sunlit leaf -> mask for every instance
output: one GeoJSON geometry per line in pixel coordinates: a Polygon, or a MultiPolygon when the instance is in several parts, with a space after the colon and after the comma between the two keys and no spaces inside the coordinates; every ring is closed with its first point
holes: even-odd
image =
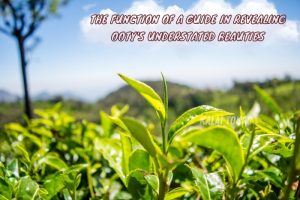
{"type": "Polygon", "coordinates": [[[171,143],[174,137],[181,131],[189,126],[190,126],[200,121],[209,119],[210,120],[214,119],[214,118],[232,115],[232,113],[227,112],[210,106],[204,105],[202,106],[196,107],[189,110],[184,113],[179,117],[173,123],[170,128],[169,133],[169,143],[171,143]]]}
{"type": "Polygon", "coordinates": [[[201,195],[201,199],[206,200],[211,200],[210,191],[210,190],[207,179],[206,175],[200,170],[196,168],[192,167],[191,166],[191,171],[195,180],[195,183],[201,195]]]}
{"type": "Polygon", "coordinates": [[[28,200],[32,200],[37,198],[39,194],[39,185],[28,176],[26,176],[21,178],[18,184],[19,184],[16,191],[16,197],[17,199],[28,200]]]}
{"type": "Polygon", "coordinates": [[[123,133],[120,133],[121,140],[122,144],[122,164],[123,172],[125,175],[126,176],[130,173],[129,166],[130,161],[129,158],[132,151],[132,144],[130,138],[130,137],[123,133]]]}
{"type": "Polygon", "coordinates": [[[16,131],[21,133],[27,131],[26,128],[24,128],[21,124],[15,123],[8,123],[10,124],[6,124],[5,127],[6,130],[11,130],[16,131]]]}
{"type": "Polygon", "coordinates": [[[0,177],[0,199],[12,199],[12,193],[13,193],[12,189],[13,189],[12,187],[4,178],[0,177]]]}
{"type": "Polygon", "coordinates": [[[32,130],[31,131],[36,134],[38,135],[45,136],[51,138],[53,137],[53,135],[51,131],[44,127],[34,127],[30,129],[32,130]]]}
{"type": "Polygon", "coordinates": [[[269,124],[265,122],[258,118],[256,119],[255,119],[252,121],[257,127],[258,128],[262,131],[266,133],[272,134],[277,133],[278,133],[278,130],[276,130],[269,124]]]}
{"type": "Polygon", "coordinates": [[[168,113],[168,91],[167,82],[162,72],[161,75],[163,80],[164,88],[164,97],[163,102],[165,107],[165,111],[166,115],[165,120],[167,120],[168,116],[167,117],[168,113]]]}
{"type": "Polygon", "coordinates": [[[189,193],[190,191],[184,188],[180,187],[178,188],[176,188],[170,191],[166,194],[165,200],[182,199],[179,197],[183,197],[182,196],[189,193]]]}
{"type": "Polygon", "coordinates": [[[140,149],[136,149],[138,150],[133,151],[131,155],[130,154],[129,163],[129,171],[132,171],[136,169],[141,169],[146,171],[150,171],[149,170],[151,166],[150,161],[150,157],[148,152],[144,150],[140,149]]]}
{"type": "Polygon", "coordinates": [[[97,138],[95,141],[95,149],[99,151],[104,158],[109,162],[110,167],[112,167],[118,175],[125,185],[125,175],[122,168],[122,148],[120,143],[118,140],[110,139],[106,138],[100,139],[97,138]]]}
{"type": "Polygon", "coordinates": [[[139,81],[133,79],[121,74],[118,75],[125,81],[141,95],[157,112],[159,116],[161,121],[164,121],[166,117],[166,112],[164,104],[159,95],[149,86],[139,81]]]}
{"type": "Polygon", "coordinates": [[[47,200],[52,198],[53,197],[65,187],[64,177],[62,173],[60,172],[53,174],[47,177],[44,181],[43,187],[47,190],[48,194],[43,196],[45,197],[43,198],[47,199],[47,200]]]}
{"type": "Polygon", "coordinates": [[[122,120],[126,126],[132,136],[145,148],[152,157],[156,157],[157,155],[158,154],[162,154],[159,148],[154,141],[153,138],[147,129],[138,121],[134,119],[130,118],[122,118],[122,120]]]}
{"type": "Polygon", "coordinates": [[[108,137],[112,134],[112,122],[110,118],[109,119],[109,115],[102,111],[101,110],[100,115],[101,123],[103,130],[105,136],[108,137]]]}
{"type": "Polygon", "coordinates": [[[157,195],[159,192],[159,180],[157,176],[156,175],[148,174],[150,175],[145,175],[145,179],[147,182],[155,192],[157,195]]]}
{"type": "MultiPolygon", "coordinates": [[[[145,179],[145,172],[141,170],[135,170],[130,173],[126,179],[127,181],[127,188],[130,193],[134,199],[150,199],[148,198],[150,197],[146,198],[148,188],[150,189],[148,186],[147,182],[145,179]]],[[[151,196],[151,194],[147,194],[149,195],[151,196]]],[[[153,198],[149,198],[151,199],[153,198]]]]}
{"type": "Polygon", "coordinates": [[[240,116],[239,123],[241,124],[239,124],[244,130],[246,123],[246,119],[245,114],[241,106],[240,109],[240,116]]]}
{"type": "Polygon", "coordinates": [[[274,99],[266,92],[258,86],[256,86],[258,85],[254,86],[254,88],[259,96],[260,96],[262,101],[269,107],[271,111],[278,114],[282,112],[281,109],[274,99]]]}
{"type": "Polygon", "coordinates": [[[58,154],[52,153],[48,153],[39,160],[39,165],[44,164],[46,164],[58,170],[66,169],[68,167],[66,163],[60,158],[58,154]]]}
{"type": "Polygon", "coordinates": [[[258,175],[260,179],[265,179],[263,180],[269,181],[277,187],[282,188],[283,188],[284,184],[284,182],[282,178],[282,174],[281,174],[280,170],[274,167],[270,167],[261,171],[257,172],[257,176],[258,175]]]}
{"type": "Polygon", "coordinates": [[[214,173],[210,173],[206,174],[207,181],[210,187],[210,191],[211,199],[222,199],[223,194],[225,189],[225,186],[223,181],[222,178],[218,172],[212,172],[214,173]]]}
{"type": "Polygon", "coordinates": [[[30,159],[28,151],[19,143],[17,143],[14,145],[16,154],[22,156],[22,157],[26,163],[27,162],[30,163],[30,159]]]}
{"type": "Polygon", "coordinates": [[[81,170],[87,167],[88,166],[84,164],[80,164],[78,165],[74,165],[70,167],[65,170],[56,172],[57,173],[52,174],[45,178],[43,185],[47,192],[47,194],[43,195],[43,199],[45,199],[49,200],[62,190],[67,187],[72,188],[77,188],[80,181],[81,175],[82,174],[79,174],[81,170]]]}
{"type": "Polygon", "coordinates": [[[208,148],[211,148],[218,151],[225,159],[229,165],[231,170],[230,170],[234,180],[237,180],[238,177],[244,164],[244,160],[242,148],[236,133],[232,130],[224,127],[216,126],[217,127],[204,128],[206,129],[193,130],[186,134],[183,138],[185,141],[208,148]]]}
{"type": "Polygon", "coordinates": [[[23,134],[22,135],[27,138],[29,139],[39,147],[43,146],[42,145],[42,142],[40,138],[28,132],[23,132],[23,134]]]}
{"type": "Polygon", "coordinates": [[[126,105],[120,108],[118,105],[113,105],[115,106],[112,106],[111,110],[112,116],[116,117],[120,117],[122,116],[128,111],[129,107],[130,106],[126,105]]]}
{"type": "Polygon", "coordinates": [[[251,148],[251,153],[249,157],[250,158],[251,158],[259,153],[263,151],[274,154],[278,154],[284,157],[291,157],[293,154],[293,150],[291,145],[287,145],[293,143],[293,140],[283,135],[277,134],[268,133],[266,134],[259,134],[255,136],[252,147],[251,148]],[[287,147],[290,146],[290,148],[287,147]]]}
{"type": "Polygon", "coordinates": [[[123,122],[119,117],[111,117],[110,115],[110,118],[114,124],[115,124],[124,130],[124,131],[129,132],[129,131],[126,126],[123,122]]]}
{"type": "Polygon", "coordinates": [[[7,172],[9,172],[9,175],[13,175],[17,178],[21,177],[20,176],[20,172],[19,163],[18,159],[14,159],[8,164],[7,168],[7,172]]]}

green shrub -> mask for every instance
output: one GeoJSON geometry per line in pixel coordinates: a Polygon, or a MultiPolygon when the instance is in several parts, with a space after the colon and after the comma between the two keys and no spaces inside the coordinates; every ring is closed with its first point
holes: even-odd
{"type": "Polygon", "coordinates": [[[121,108],[117,106],[112,107],[111,114],[100,112],[101,125],[85,121],[77,121],[71,116],[61,111],[61,104],[47,110],[35,110],[38,117],[27,122],[23,125],[16,123],[8,123],[1,129],[0,138],[0,199],[151,199],[167,200],[180,199],[299,199],[300,147],[299,131],[300,121],[300,111],[294,113],[288,112],[284,113],[280,107],[267,93],[255,85],[255,89],[261,100],[273,114],[268,116],[259,113],[260,106],[257,102],[247,114],[241,108],[238,116],[220,109],[205,105],[199,106],[186,111],[173,122],[168,125],[168,97],[167,84],[163,76],[164,97],[162,99],[150,86],[121,74],[121,78],[139,94],[153,109],[157,116],[160,129],[154,128],[154,124],[146,124],[136,119],[125,116],[129,106],[121,108]]]}

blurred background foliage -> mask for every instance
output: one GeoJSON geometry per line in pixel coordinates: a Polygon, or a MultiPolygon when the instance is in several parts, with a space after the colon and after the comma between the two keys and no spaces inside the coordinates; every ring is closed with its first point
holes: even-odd
{"type": "MultiPolygon", "coordinates": [[[[35,102],[35,119],[21,119],[19,103],[1,103],[1,116],[2,124],[0,128],[0,199],[73,199],[157,199],[158,189],[157,175],[154,159],[156,153],[150,152],[161,148],[161,139],[158,121],[153,111],[135,91],[126,86],[94,104],[71,100],[67,101],[57,98],[42,102],[35,102]],[[130,126],[136,132],[150,133],[147,137],[130,136],[128,132],[130,126]],[[151,148],[145,140],[149,137],[151,144],[158,147],[151,148]],[[123,117],[123,115],[137,117],[140,121],[130,118],[123,117]],[[120,105],[129,104],[130,108],[120,105]],[[110,108],[111,104],[118,104],[110,108]]],[[[189,124],[178,122],[178,126],[186,126],[186,130],[182,130],[170,145],[166,154],[158,159],[161,166],[165,165],[171,167],[165,178],[169,187],[166,191],[165,200],[178,199],[194,200],[201,199],[297,199],[300,194],[299,176],[300,168],[299,127],[300,123],[299,104],[299,81],[274,80],[260,83],[255,86],[251,83],[235,83],[234,87],[227,91],[203,91],[168,82],[169,92],[169,121],[172,121],[189,108],[205,104],[209,104],[234,113],[238,120],[230,121],[225,117],[218,118],[218,124],[202,123],[189,124]],[[224,136],[221,142],[215,138],[214,133],[224,136]],[[237,157],[230,157],[232,151],[242,159],[237,163],[237,157]],[[234,170],[235,175],[232,175],[228,167],[234,170]],[[209,139],[202,144],[204,137],[209,139]],[[235,141],[237,145],[228,145],[235,141]],[[240,151],[234,151],[237,146],[240,151]],[[234,162],[240,165],[235,167],[234,162]]],[[[145,82],[161,94],[162,82],[145,82]]],[[[189,114],[183,120],[192,120],[195,118],[189,114]]],[[[204,112],[210,106],[205,106],[198,111],[204,112]]],[[[196,113],[201,121],[201,113],[196,113]]]]}
{"type": "MultiPolygon", "coordinates": [[[[300,109],[300,80],[291,80],[288,76],[284,79],[273,79],[260,82],[234,82],[234,85],[229,90],[209,89],[198,89],[175,83],[168,82],[169,96],[169,120],[172,121],[177,116],[186,110],[193,107],[206,104],[226,110],[231,112],[238,113],[240,105],[248,112],[257,98],[253,85],[258,85],[262,88],[276,100],[283,110],[288,110],[295,111],[300,109]]],[[[47,100],[33,102],[34,108],[41,109],[51,108],[56,102],[62,102],[63,106],[62,110],[71,114],[77,119],[85,119],[94,122],[99,122],[99,109],[108,112],[113,105],[118,105],[123,106],[127,104],[130,105],[129,114],[130,115],[146,121],[155,121],[155,117],[152,110],[146,106],[146,102],[142,99],[128,86],[123,86],[122,88],[109,94],[105,97],[93,103],[86,102],[76,99],[65,99],[60,96],[56,96],[52,97],[47,100]]],[[[0,125],[10,121],[22,122],[22,102],[18,101],[16,102],[0,102],[0,125]]],[[[162,83],[159,81],[144,81],[162,96],[162,83]]],[[[263,107],[261,111],[269,115],[270,111],[267,108],[263,107]]]]}

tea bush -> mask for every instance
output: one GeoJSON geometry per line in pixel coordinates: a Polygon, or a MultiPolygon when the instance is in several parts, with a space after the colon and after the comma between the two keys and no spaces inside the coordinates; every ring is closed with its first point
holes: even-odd
{"type": "Polygon", "coordinates": [[[260,103],[255,103],[250,111],[246,113],[240,107],[240,113],[236,115],[207,105],[201,105],[186,111],[173,122],[168,125],[168,95],[167,84],[163,76],[164,97],[162,99],[150,86],[121,74],[121,78],[139,94],[154,110],[153,114],[157,114],[157,121],[152,124],[147,124],[137,119],[126,116],[128,106],[123,107],[113,106],[110,114],[100,111],[101,125],[85,121],[78,121],[71,116],[61,111],[61,103],[50,109],[35,111],[37,118],[30,120],[26,120],[26,124],[8,123],[1,129],[0,138],[0,200],[13,199],[156,199],[162,200],[187,199],[297,199],[300,195],[299,175],[300,171],[300,111],[294,112],[283,112],[280,107],[267,93],[257,86],[254,87],[261,101],[273,114],[269,116],[260,113],[260,103]],[[160,129],[154,128],[157,123],[160,129]]]}

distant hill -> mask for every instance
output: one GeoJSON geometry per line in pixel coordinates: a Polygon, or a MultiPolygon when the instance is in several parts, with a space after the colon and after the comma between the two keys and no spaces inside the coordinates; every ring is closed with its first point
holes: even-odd
{"type": "MultiPolygon", "coordinates": [[[[68,91],[57,94],[51,94],[45,91],[44,91],[32,96],[32,101],[57,101],[68,100],[83,101],[82,98],[77,95],[73,93],[68,91]]],[[[5,90],[1,90],[0,88],[0,104],[1,102],[10,103],[15,102],[21,100],[22,100],[22,98],[15,94],[9,92],[5,90]]]]}
{"type": "MultiPolygon", "coordinates": [[[[280,105],[282,106],[283,110],[293,110],[300,109],[300,81],[284,80],[273,79],[262,82],[235,82],[233,87],[227,91],[219,90],[209,90],[192,88],[185,85],[169,82],[168,81],[169,99],[169,112],[171,120],[177,115],[181,114],[186,110],[193,107],[201,105],[210,105],[236,113],[238,113],[240,105],[248,112],[254,103],[258,99],[253,89],[253,85],[257,84],[271,94],[280,105]]],[[[111,93],[97,102],[97,109],[102,110],[109,111],[112,105],[118,104],[121,105],[129,104],[130,109],[128,114],[137,117],[142,116],[144,118],[153,120],[153,115],[154,111],[147,104],[145,100],[141,97],[129,86],[124,86],[119,89],[111,93]]],[[[162,98],[163,95],[163,86],[161,81],[146,81],[146,83],[156,90],[162,98]]],[[[264,106],[263,111],[269,112],[264,106]]]]}
{"type": "Polygon", "coordinates": [[[3,90],[0,89],[0,102],[15,102],[19,100],[21,98],[19,97],[18,96],[11,93],[7,91],[3,90]]]}
{"type": "MultiPolygon", "coordinates": [[[[109,94],[104,98],[97,102],[97,106],[98,110],[103,110],[109,113],[111,107],[116,104],[122,106],[126,105],[126,104],[130,106],[129,110],[128,115],[140,118],[144,120],[148,120],[156,122],[155,113],[151,107],[147,103],[138,93],[129,86],[125,85],[119,89],[109,94]]],[[[169,108],[169,116],[170,120],[174,120],[176,115],[180,114],[184,111],[190,108],[200,105],[207,104],[212,101],[213,92],[208,90],[201,90],[193,88],[183,85],[171,82],[168,82],[169,108]]],[[[163,98],[163,85],[161,81],[145,81],[145,83],[153,88],[163,98]]]]}
{"type": "MultiPolygon", "coordinates": [[[[169,106],[173,108],[176,113],[181,112],[181,111],[196,105],[201,105],[207,102],[210,102],[212,97],[212,91],[206,90],[201,90],[189,87],[188,86],[170,82],[168,84],[169,106]]],[[[111,93],[104,98],[98,101],[98,105],[105,110],[115,104],[119,104],[123,105],[128,104],[131,106],[131,112],[135,115],[139,113],[142,108],[144,109],[148,107],[146,107],[146,102],[130,87],[126,85],[115,91],[111,93]]],[[[149,85],[162,97],[163,95],[163,86],[161,81],[146,81],[145,83],[149,85]]]]}
{"type": "MultiPolygon", "coordinates": [[[[300,109],[300,80],[282,80],[274,79],[260,82],[235,82],[232,88],[228,90],[218,90],[200,89],[192,88],[188,86],[171,82],[168,82],[169,104],[169,117],[171,121],[186,110],[193,107],[201,105],[211,105],[238,114],[240,105],[247,112],[251,108],[255,101],[260,101],[253,89],[254,83],[265,89],[268,93],[272,95],[284,111],[296,110],[300,109]]],[[[130,87],[124,85],[123,87],[109,94],[95,103],[88,103],[80,100],[75,96],[71,94],[54,97],[46,93],[40,95],[37,101],[33,102],[33,108],[49,108],[59,101],[63,101],[63,109],[73,115],[78,119],[85,119],[99,123],[99,111],[103,110],[109,113],[112,106],[116,104],[123,105],[128,104],[130,108],[127,115],[137,117],[144,120],[149,120],[156,123],[155,113],[152,108],[148,105],[144,99],[137,94],[137,92],[130,87]]],[[[7,122],[14,121],[21,121],[21,117],[23,108],[21,101],[11,101],[19,98],[7,92],[0,90],[0,125],[7,122]],[[6,100],[1,102],[1,100],[6,100]]],[[[163,86],[161,81],[146,81],[146,83],[152,87],[158,92],[161,97],[163,96],[163,86]]],[[[262,112],[266,113],[271,112],[262,104],[262,112]]]]}
{"type": "Polygon", "coordinates": [[[43,91],[33,96],[33,100],[36,101],[56,101],[69,100],[82,101],[82,98],[72,92],[68,91],[60,93],[55,94],[51,94],[45,91],[43,91]]]}

